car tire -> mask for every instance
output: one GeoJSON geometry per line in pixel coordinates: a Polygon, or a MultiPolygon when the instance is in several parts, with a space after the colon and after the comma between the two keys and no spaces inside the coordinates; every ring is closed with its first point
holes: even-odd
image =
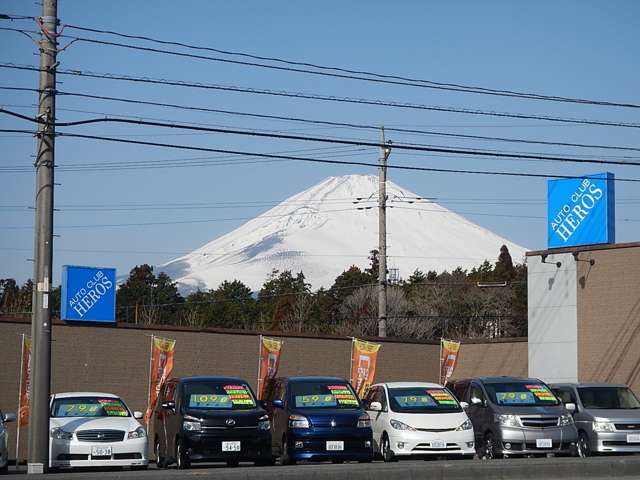
{"type": "Polygon", "coordinates": [[[190,461],[186,453],[182,444],[182,440],[178,439],[176,443],[176,447],[175,452],[177,469],[181,470],[190,468],[190,461]]]}
{"type": "Polygon", "coordinates": [[[588,457],[593,456],[593,452],[592,452],[588,436],[585,432],[581,431],[579,434],[579,437],[577,446],[577,450],[578,456],[584,458],[588,457]]]}
{"type": "Polygon", "coordinates": [[[501,458],[503,456],[496,451],[496,442],[495,438],[493,434],[489,432],[485,435],[482,450],[483,448],[483,453],[481,458],[489,460],[501,458]]]}
{"type": "Polygon", "coordinates": [[[7,474],[8,472],[8,461],[7,464],[2,467],[0,467],[0,474],[7,474]]]}
{"type": "Polygon", "coordinates": [[[161,446],[160,444],[160,440],[157,438],[155,441],[154,447],[154,451],[156,460],[156,466],[158,469],[162,469],[166,467],[166,459],[160,455],[160,450],[161,446]]]}
{"type": "Polygon", "coordinates": [[[391,449],[389,440],[387,434],[385,433],[382,438],[381,443],[381,454],[384,462],[395,462],[398,460],[391,449]]]}
{"type": "Polygon", "coordinates": [[[289,450],[288,441],[285,436],[284,438],[283,436],[281,450],[281,454],[279,460],[280,465],[295,465],[296,461],[292,458],[289,450]]]}

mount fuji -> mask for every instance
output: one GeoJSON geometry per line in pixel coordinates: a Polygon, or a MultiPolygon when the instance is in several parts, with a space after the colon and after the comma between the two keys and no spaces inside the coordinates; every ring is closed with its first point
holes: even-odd
{"type": "MultiPolygon", "coordinates": [[[[182,292],[215,289],[224,281],[240,280],[256,292],[273,270],[290,270],[295,274],[301,270],[313,289],[331,286],[337,276],[352,265],[367,268],[369,251],[378,248],[378,216],[377,205],[378,177],[369,175],[349,175],[330,178],[286,200],[231,232],[208,243],[190,253],[157,267],[176,281],[182,292]]],[[[387,238],[388,268],[402,277],[408,277],[416,269],[442,271],[461,267],[467,269],[480,265],[485,259],[495,263],[502,244],[507,245],[515,262],[522,262],[526,249],[503,238],[443,207],[387,181],[387,238]]]]}

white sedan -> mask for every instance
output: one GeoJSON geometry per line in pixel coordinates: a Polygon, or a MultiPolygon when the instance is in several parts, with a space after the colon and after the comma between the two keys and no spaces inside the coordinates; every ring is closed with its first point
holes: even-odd
{"type": "Polygon", "coordinates": [[[118,396],[106,393],[82,392],[59,393],[51,396],[50,427],[50,468],[73,467],[98,467],[125,466],[145,469],[148,465],[148,450],[146,429],[137,421],[143,416],[141,412],[132,412],[118,396]]]}

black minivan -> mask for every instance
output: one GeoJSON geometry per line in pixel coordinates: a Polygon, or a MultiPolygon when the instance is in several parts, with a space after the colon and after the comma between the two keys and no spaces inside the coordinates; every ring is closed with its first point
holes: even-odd
{"type": "Polygon", "coordinates": [[[192,462],[225,462],[230,466],[235,466],[241,461],[251,461],[263,465],[272,463],[271,444],[271,425],[267,413],[256,399],[253,391],[244,379],[229,377],[198,377],[173,378],[163,385],[154,414],[154,448],[158,467],[163,468],[174,462],[179,469],[188,468],[192,462]]]}

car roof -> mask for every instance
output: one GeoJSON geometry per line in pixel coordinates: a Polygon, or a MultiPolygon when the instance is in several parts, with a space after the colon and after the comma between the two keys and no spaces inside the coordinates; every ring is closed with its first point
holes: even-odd
{"type": "MultiPolygon", "coordinates": [[[[385,382],[384,384],[389,388],[410,388],[414,387],[427,388],[438,388],[440,389],[445,388],[441,385],[436,383],[428,382],[385,382]]],[[[376,384],[372,386],[378,386],[383,384],[376,384]]]]}
{"type": "Polygon", "coordinates": [[[287,377],[280,377],[279,380],[285,380],[289,382],[309,382],[313,381],[330,382],[349,382],[344,378],[340,377],[328,376],[291,376],[287,377]]]}
{"type": "Polygon", "coordinates": [[[479,381],[483,383],[508,383],[519,382],[544,383],[540,379],[536,378],[531,378],[511,376],[484,376],[467,379],[465,380],[469,381],[473,381],[471,380],[479,381]]]}
{"type": "Polygon", "coordinates": [[[62,398],[83,397],[101,397],[116,398],[120,398],[119,396],[111,393],[97,392],[64,392],[60,393],[56,393],[52,395],[55,398],[62,398]]]}
{"type": "Polygon", "coordinates": [[[629,386],[625,384],[603,383],[570,383],[552,383],[548,386],[555,387],[597,387],[595,388],[603,387],[626,388],[629,386]]]}
{"type": "Polygon", "coordinates": [[[211,381],[220,382],[249,383],[243,379],[238,377],[216,376],[189,376],[185,377],[176,377],[171,379],[171,381],[181,382],[185,383],[192,382],[211,381]]]}

